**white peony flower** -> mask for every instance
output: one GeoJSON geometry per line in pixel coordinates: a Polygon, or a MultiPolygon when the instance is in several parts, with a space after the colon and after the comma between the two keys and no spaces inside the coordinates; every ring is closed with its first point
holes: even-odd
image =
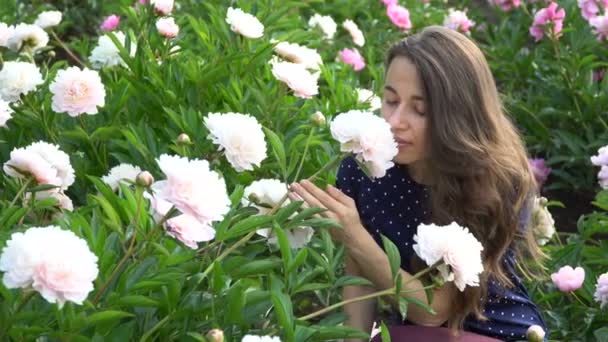
{"type": "Polygon", "coordinates": [[[154,6],[155,11],[161,14],[166,16],[170,14],[173,10],[174,4],[174,0],[150,0],[150,4],[154,6]]]}
{"type": "Polygon", "coordinates": [[[394,140],[389,124],[383,119],[368,112],[356,110],[352,110],[345,113],[342,113],[335,117],[330,124],[330,128],[333,138],[340,142],[340,148],[342,152],[347,152],[354,153],[357,159],[365,165],[372,177],[382,177],[386,174],[386,170],[390,169],[394,164],[392,160],[398,152],[397,144],[394,140]]]}
{"type": "MultiPolygon", "coordinates": [[[[258,209],[261,214],[266,214],[270,211],[272,207],[276,206],[287,192],[287,185],[279,180],[275,179],[260,179],[252,183],[244,189],[244,194],[242,200],[242,204],[246,206],[252,206],[258,209]],[[255,198],[255,202],[249,201],[252,194],[255,198]]],[[[290,244],[291,248],[298,249],[303,247],[311,240],[314,230],[310,227],[298,227],[293,229],[285,231],[290,244]]],[[[279,241],[270,228],[256,230],[258,234],[267,238],[269,243],[277,245],[279,241]]],[[[290,202],[289,198],[283,202],[282,207],[287,206],[290,202]]]]}
{"type": "Polygon", "coordinates": [[[21,94],[26,94],[35,90],[38,86],[44,82],[41,74],[38,68],[35,64],[24,62],[19,62],[9,61],[4,63],[2,70],[0,72],[0,98],[6,101],[11,102],[18,101],[21,94]]]}
{"type": "Polygon", "coordinates": [[[608,165],[602,165],[599,172],[598,173],[598,182],[602,189],[607,190],[608,190],[608,165]]]}
{"type": "Polygon", "coordinates": [[[9,38],[7,44],[8,48],[14,51],[19,51],[23,48],[30,49],[34,53],[48,44],[49,40],[48,34],[40,27],[36,25],[26,24],[22,23],[15,26],[12,34],[9,38]]]}
{"type": "Polygon", "coordinates": [[[481,255],[483,247],[479,241],[469,232],[468,228],[464,228],[454,222],[449,225],[443,226],[420,224],[413,239],[417,243],[412,247],[417,255],[430,266],[442,260],[442,264],[438,268],[442,277],[446,281],[454,281],[455,286],[462,292],[466,286],[479,286],[479,276],[484,270],[481,255]]]}
{"type": "Polygon", "coordinates": [[[245,170],[253,170],[253,166],[260,166],[261,162],[266,158],[266,147],[265,136],[261,126],[255,118],[247,114],[235,113],[230,112],[228,113],[209,113],[204,120],[205,125],[210,133],[208,137],[214,144],[219,145],[219,149],[224,151],[227,159],[237,172],[241,172],[245,170]]]}
{"type": "Polygon", "coordinates": [[[10,26],[5,23],[1,22],[0,23],[0,47],[7,47],[8,41],[9,39],[12,35],[14,30],[14,26],[10,26]]]}
{"type": "Polygon", "coordinates": [[[604,308],[608,303],[608,272],[605,273],[599,276],[596,286],[596,290],[594,294],[594,298],[599,304],[600,302],[600,308],[604,308]]]}
{"type": "Polygon", "coordinates": [[[324,39],[330,40],[334,37],[337,30],[337,25],[331,16],[323,16],[318,14],[314,14],[308,21],[308,26],[312,28],[319,27],[324,34],[324,39]]]}
{"type": "Polygon", "coordinates": [[[53,198],[57,200],[57,207],[70,211],[73,211],[73,203],[71,199],[62,191],[56,188],[56,189],[41,191],[36,192],[34,197],[32,193],[28,192],[25,196],[25,201],[27,202],[33,197],[37,200],[42,200],[48,198],[53,198]]]}
{"type": "Polygon", "coordinates": [[[323,63],[322,59],[318,52],[314,49],[299,45],[286,42],[279,42],[274,49],[277,54],[283,58],[291,62],[304,65],[307,69],[318,70],[323,63]]]}
{"type": "Polygon", "coordinates": [[[551,214],[546,206],[547,202],[547,199],[543,197],[535,197],[533,205],[531,219],[530,224],[536,238],[537,243],[542,246],[546,244],[552,237],[555,233],[555,222],[551,214]]]}
{"type": "Polygon", "coordinates": [[[167,180],[155,182],[152,186],[155,192],[155,197],[166,201],[172,204],[183,214],[192,215],[202,223],[208,225],[215,221],[221,221],[230,208],[231,203],[227,191],[225,183],[218,173],[209,169],[209,163],[205,160],[188,160],[188,158],[163,154],[157,160],[160,168],[166,176],[167,180]]]}
{"type": "Polygon", "coordinates": [[[49,184],[58,186],[62,190],[66,189],[75,181],[74,170],[70,163],[68,155],[64,152],[59,150],[59,146],[40,141],[23,148],[17,148],[12,151],[10,155],[10,160],[4,164],[4,170],[7,175],[19,178],[25,177],[15,170],[16,168],[22,172],[31,174],[36,180],[38,184],[49,184]]]}
{"type": "Polygon", "coordinates": [[[596,155],[591,157],[590,159],[593,165],[599,166],[608,165],[608,145],[603,147],[602,147],[598,150],[598,154],[596,155]]]}
{"type": "MultiPolygon", "coordinates": [[[[117,65],[126,66],[126,64],[119,54],[119,50],[110,38],[108,34],[99,37],[97,46],[93,49],[89,58],[93,68],[98,69],[106,67],[112,67],[117,65]]],[[[125,46],[126,38],[124,33],[119,31],[113,32],[113,33],[122,46],[125,46]]],[[[137,48],[135,42],[131,41],[130,44],[130,51],[129,53],[132,58],[135,54],[137,48]]]]}
{"type": "Polygon", "coordinates": [[[246,335],[245,335],[242,339],[241,342],[281,342],[280,337],[268,336],[246,335]]]}
{"type": "Polygon", "coordinates": [[[158,31],[163,37],[168,38],[174,38],[178,35],[179,31],[179,26],[175,22],[174,18],[169,17],[167,18],[162,18],[158,19],[155,25],[158,31]]]}
{"type": "Polygon", "coordinates": [[[62,19],[62,13],[58,11],[46,11],[41,13],[40,13],[34,23],[34,25],[36,25],[44,29],[55,26],[59,25],[62,19]]]}
{"type": "Polygon", "coordinates": [[[135,182],[137,175],[142,171],[140,167],[136,166],[126,163],[122,163],[110,169],[109,173],[101,178],[103,182],[107,184],[115,191],[119,188],[119,183],[128,184],[125,180],[135,182]]]}
{"type": "Polygon", "coordinates": [[[381,108],[381,99],[368,89],[359,88],[355,91],[357,91],[357,101],[360,103],[364,103],[369,104],[369,108],[371,111],[375,111],[381,108]]]}
{"type": "Polygon", "coordinates": [[[91,115],[99,113],[97,107],[103,107],[105,104],[105,98],[106,92],[98,72],[85,68],[81,70],[77,67],[73,66],[63,70],[59,70],[54,80],[49,87],[52,94],[52,107],[53,111],[60,113],[64,112],[73,117],[86,113],[91,115]]]}
{"type": "Polygon", "coordinates": [[[6,127],[6,122],[12,118],[12,115],[13,111],[8,102],[5,101],[0,98],[0,127],[6,127]]]}
{"type": "Polygon", "coordinates": [[[343,28],[347,30],[351,36],[355,44],[361,47],[365,45],[365,39],[363,34],[361,30],[360,30],[355,22],[349,19],[345,20],[342,24],[343,28]]]}
{"type": "Polygon", "coordinates": [[[5,272],[3,278],[4,285],[8,288],[27,288],[32,287],[37,291],[49,302],[58,304],[60,309],[67,300],[80,305],[87,297],[89,292],[93,290],[93,282],[98,274],[97,258],[88,247],[87,242],[70,231],[64,230],[56,226],[34,227],[22,233],[14,233],[8,241],[0,256],[0,271],[5,272]]]}
{"type": "Polygon", "coordinates": [[[230,25],[233,32],[238,33],[248,38],[253,38],[253,39],[262,37],[264,33],[264,25],[254,16],[248,13],[243,12],[240,8],[233,8],[231,7],[227,9],[226,22],[230,25]]]}
{"type": "Polygon", "coordinates": [[[274,77],[288,85],[290,89],[294,91],[294,95],[301,98],[311,98],[313,96],[318,94],[318,74],[313,74],[308,71],[304,65],[295,63],[272,60],[270,63],[272,67],[272,73],[274,77]]]}

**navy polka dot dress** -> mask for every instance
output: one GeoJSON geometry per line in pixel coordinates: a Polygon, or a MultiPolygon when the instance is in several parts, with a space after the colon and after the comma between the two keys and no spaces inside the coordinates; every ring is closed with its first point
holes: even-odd
{"type": "MultiPolygon", "coordinates": [[[[382,246],[380,233],[390,239],[399,249],[401,256],[401,267],[408,272],[411,268],[410,261],[414,253],[412,246],[414,243],[413,238],[419,223],[430,223],[430,215],[428,208],[429,193],[425,186],[417,183],[411,179],[405,166],[398,164],[391,168],[383,178],[371,180],[361,171],[353,158],[347,158],[342,162],[337,175],[336,186],[355,200],[362,223],[380,246],[382,246]]],[[[527,292],[516,272],[516,262],[513,252],[508,252],[503,261],[515,286],[510,289],[493,280],[489,280],[488,289],[488,298],[484,310],[488,321],[480,321],[472,317],[465,320],[464,330],[508,341],[524,340],[528,327],[535,324],[547,329],[536,305],[530,300],[527,292]]]]}

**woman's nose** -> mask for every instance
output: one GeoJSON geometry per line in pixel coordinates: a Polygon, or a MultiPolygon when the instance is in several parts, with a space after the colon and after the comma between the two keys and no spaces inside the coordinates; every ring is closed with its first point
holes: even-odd
{"type": "Polygon", "coordinates": [[[406,119],[402,116],[400,111],[397,109],[391,113],[390,114],[387,118],[387,121],[393,129],[402,129],[407,128],[408,124],[406,119]]]}

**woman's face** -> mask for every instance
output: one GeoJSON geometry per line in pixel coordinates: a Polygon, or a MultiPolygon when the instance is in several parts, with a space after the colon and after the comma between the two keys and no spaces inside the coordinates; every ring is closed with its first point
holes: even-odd
{"type": "Polygon", "coordinates": [[[393,135],[398,145],[398,153],[394,160],[397,164],[421,164],[428,157],[428,147],[426,139],[427,121],[425,100],[423,96],[423,85],[415,66],[406,57],[395,57],[390,64],[385,78],[386,80],[383,94],[382,113],[385,120],[390,124],[393,135]]]}

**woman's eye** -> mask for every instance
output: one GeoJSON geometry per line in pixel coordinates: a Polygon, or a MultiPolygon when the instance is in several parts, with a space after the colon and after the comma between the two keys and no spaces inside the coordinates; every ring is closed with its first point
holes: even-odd
{"type": "Polygon", "coordinates": [[[398,104],[398,101],[390,100],[386,100],[384,101],[387,105],[392,106],[394,106],[398,104]]]}

